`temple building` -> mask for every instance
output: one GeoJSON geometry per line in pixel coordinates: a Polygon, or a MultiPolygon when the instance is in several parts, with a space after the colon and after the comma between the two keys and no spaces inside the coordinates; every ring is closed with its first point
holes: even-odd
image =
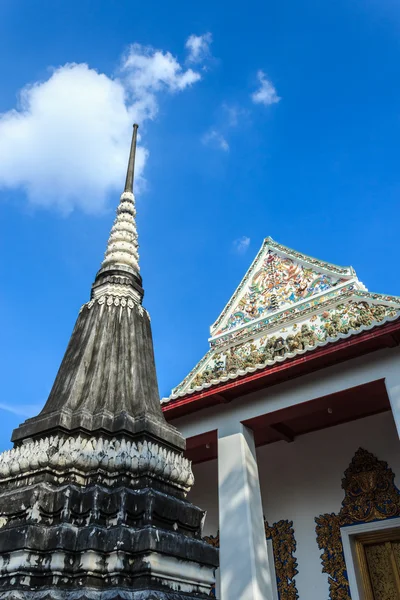
{"type": "Polygon", "coordinates": [[[39,414],[21,424],[13,433],[14,448],[0,455],[0,600],[204,600],[212,596],[225,600],[400,600],[400,298],[369,292],[351,267],[342,267],[306,256],[267,238],[230,300],[211,328],[208,352],[169,396],[160,402],[155,368],[150,318],[143,304],[133,188],[137,129],[135,124],[125,184],[102,264],[92,285],[90,299],[82,307],[47,403],[39,414]]]}
{"type": "Polygon", "coordinates": [[[400,600],[400,297],[368,292],[351,267],[342,267],[306,256],[267,238],[236,290],[211,328],[208,352],[162,404],[165,417],[187,437],[187,457],[192,460],[196,484],[188,497],[193,503],[207,509],[204,538],[221,552],[215,595],[222,600],[400,600]]]}
{"type": "Polygon", "coordinates": [[[205,512],[185,498],[194,482],[190,463],[184,456],[185,440],[175,427],[167,423],[162,413],[156,376],[150,318],[142,303],[144,292],[140,275],[133,186],[137,129],[134,125],[126,181],[108,243],[104,260],[92,286],[90,300],[82,307],[48,400],[39,415],[24,422],[13,433],[14,448],[0,455],[0,600],[200,600],[210,596],[219,551],[201,538],[205,512]]]}

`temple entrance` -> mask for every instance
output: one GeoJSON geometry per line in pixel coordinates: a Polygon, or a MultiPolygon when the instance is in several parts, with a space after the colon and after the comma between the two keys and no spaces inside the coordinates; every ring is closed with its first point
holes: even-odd
{"type": "Polygon", "coordinates": [[[363,588],[363,598],[366,600],[400,600],[400,528],[378,531],[369,534],[365,534],[356,538],[356,546],[363,588]]]}

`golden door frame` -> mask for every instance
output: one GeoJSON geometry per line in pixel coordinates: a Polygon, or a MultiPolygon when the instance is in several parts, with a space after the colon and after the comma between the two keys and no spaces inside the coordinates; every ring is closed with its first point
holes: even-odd
{"type": "MultiPolygon", "coordinates": [[[[297,567],[297,561],[295,557],[296,545],[292,521],[285,520],[281,520],[271,526],[264,520],[265,535],[267,540],[272,540],[275,570],[279,600],[298,600],[299,596],[296,586],[295,576],[298,572],[297,567]]],[[[219,530],[216,536],[208,536],[203,539],[215,547],[219,548],[219,530]]]]}
{"type": "Polygon", "coordinates": [[[330,600],[351,600],[341,535],[340,527],[400,517],[400,492],[394,483],[394,474],[386,462],[378,460],[375,456],[364,449],[359,448],[344,475],[342,487],[346,493],[339,514],[325,514],[315,518],[318,547],[324,552],[321,556],[323,568],[323,572],[328,574],[330,594],[330,600]]]}

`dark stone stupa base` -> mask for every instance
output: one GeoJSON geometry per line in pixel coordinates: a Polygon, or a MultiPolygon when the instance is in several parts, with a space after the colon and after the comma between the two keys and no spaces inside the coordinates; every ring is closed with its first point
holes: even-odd
{"type": "Polygon", "coordinates": [[[160,445],[130,442],[93,438],[85,442],[80,438],[54,436],[49,440],[31,441],[1,456],[0,471],[23,469],[20,473],[0,479],[0,600],[12,598],[31,600],[54,599],[123,600],[183,600],[207,598],[217,563],[217,551],[201,539],[205,513],[184,499],[184,487],[191,483],[186,459],[160,445]],[[79,466],[76,461],[77,449],[90,446],[94,454],[91,461],[86,460],[79,466]],[[94,460],[99,444],[108,462],[100,471],[94,460]],[[164,472],[152,459],[156,455],[166,456],[164,472]],[[126,470],[133,454],[138,460],[138,468],[126,470]],[[115,448],[111,465],[107,452],[110,447],[115,448]],[[124,460],[116,461],[122,447],[125,451],[124,460]],[[73,468],[64,464],[66,456],[75,464],[73,468]]]}

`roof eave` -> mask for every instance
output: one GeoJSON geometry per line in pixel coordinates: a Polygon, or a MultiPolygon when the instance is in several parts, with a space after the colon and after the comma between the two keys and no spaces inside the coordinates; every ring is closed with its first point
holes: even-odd
{"type": "Polygon", "coordinates": [[[400,342],[400,317],[397,319],[345,339],[340,339],[322,347],[318,347],[303,354],[254,372],[245,374],[227,382],[223,382],[169,401],[162,406],[164,414],[168,420],[183,416],[220,403],[227,403],[238,397],[276,384],[282,381],[294,378],[371,352],[390,347],[398,346],[400,342]]]}

